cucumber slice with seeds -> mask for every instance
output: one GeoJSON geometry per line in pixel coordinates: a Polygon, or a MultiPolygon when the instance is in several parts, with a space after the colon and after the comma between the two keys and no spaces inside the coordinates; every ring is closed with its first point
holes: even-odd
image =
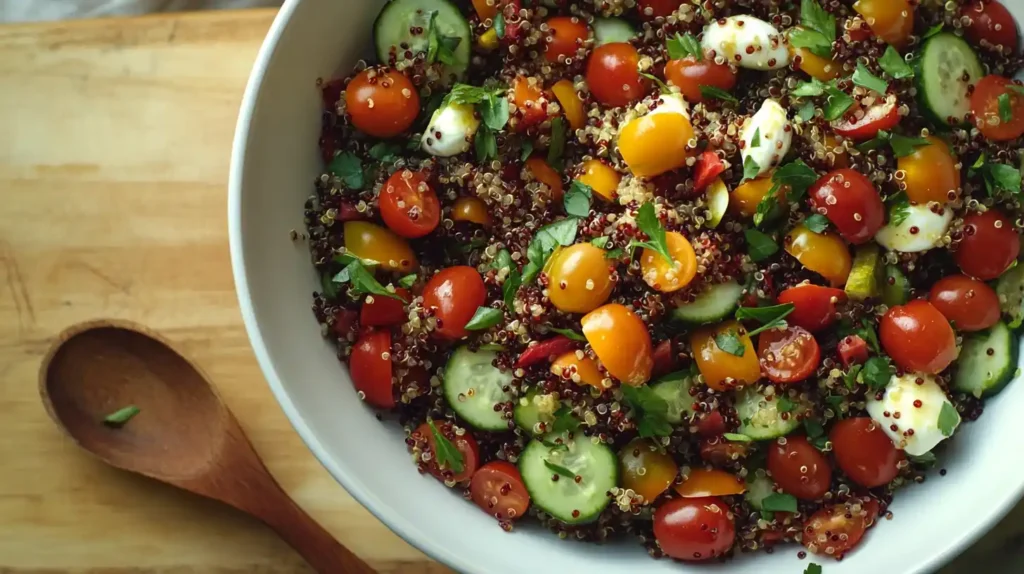
{"type": "Polygon", "coordinates": [[[651,390],[665,401],[668,406],[666,414],[666,420],[673,425],[679,425],[685,420],[689,420],[693,413],[693,407],[694,399],[689,392],[694,383],[692,378],[684,373],[675,373],[664,377],[657,381],[650,383],[651,390]]]}
{"type": "Polygon", "coordinates": [[[494,366],[493,362],[497,355],[494,351],[472,351],[464,346],[455,350],[446,366],[442,383],[445,399],[453,410],[475,428],[483,430],[509,430],[509,421],[504,418],[502,411],[495,411],[495,405],[512,401],[513,397],[507,389],[514,378],[510,371],[503,371],[494,366]]]}
{"type": "Polygon", "coordinates": [[[915,78],[919,103],[930,119],[940,125],[956,125],[962,123],[970,109],[968,93],[969,87],[986,74],[976,54],[963,39],[949,32],[941,32],[927,39],[924,43],[916,63],[915,78]]]}
{"type": "Polygon", "coordinates": [[[637,35],[635,28],[629,23],[623,19],[611,17],[607,18],[597,17],[593,24],[596,46],[612,43],[628,42],[637,35]]]}
{"type": "Polygon", "coordinates": [[[1008,326],[1013,329],[1019,328],[1024,321],[1024,265],[1017,264],[1000,276],[996,284],[996,292],[999,298],[1001,311],[1008,320],[1008,326]]]}
{"type": "Polygon", "coordinates": [[[546,434],[544,442],[532,440],[520,456],[519,467],[524,483],[534,504],[555,518],[568,524],[582,524],[594,521],[608,505],[611,499],[608,492],[617,485],[619,476],[619,461],[614,452],[604,443],[597,442],[577,431],[571,439],[561,435],[546,434]],[[568,476],[562,476],[555,468],[562,468],[581,478],[579,482],[568,476]],[[553,447],[558,441],[562,441],[563,446],[553,447]]]}
{"type": "Polygon", "coordinates": [[[691,303],[681,305],[672,311],[672,317],[677,320],[693,324],[704,324],[718,321],[728,316],[735,310],[742,295],[744,288],[734,280],[728,282],[715,285],[703,292],[691,303]]]}
{"type": "Polygon", "coordinates": [[[951,386],[959,391],[971,394],[979,398],[996,394],[1013,379],[1018,367],[1017,359],[1019,348],[1018,338],[1005,323],[1000,322],[986,331],[971,334],[965,338],[951,386]]]}
{"type": "Polygon", "coordinates": [[[416,54],[428,52],[430,44],[429,30],[432,16],[434,25],[440,36],[457,39],[458,43],[454,48],[455,64],[445,66],[445,73],[460,79],[464,76],[470,61],[472,42],[472,35],[469,23],[457,7],[447,0],[391,0],[382,9],[374,25],[374,38],[378,59],[383,63],[388,63],[395,55],[403,57],[406,51],[416,54]],[[413,34],[414,29],[423,32],[413,34]]]}
{"type": "Polygon", "coordinates": [[[750,385],[740,389],[737,393],[734,406],[741,423],[737,431],[755,440],[771,440],[787,435],[801,426],[797,416],[806,410],[806,405],[795,403],[790,411],[784,412],[779,410],[780,401],[779,396],[774,396],[769,401],[764,392],[765,387],[758,388],[758,385],[750,385]]]}

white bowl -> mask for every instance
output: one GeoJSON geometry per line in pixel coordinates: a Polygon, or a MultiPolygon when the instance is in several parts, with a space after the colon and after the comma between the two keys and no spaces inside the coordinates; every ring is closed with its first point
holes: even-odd
{"type": "MultiPolygon", "coordinates": [[[[477,574],[564,573],[666,573],[724,571],[740,574],[801,573],[810,560],[823,565],[827,574],[910,574],[935,570],[983,534],[1014,505],[1024,491],[1024,461],[1020,456],[1019,406],[1024,404],[1024,384],[1014,383],[989,404],[979,422],[968,424],[949,446],[942,461],[949,474],[900,491],[892,508],[896,518],[873,527],[860,547],[840,563],[819,556],[799,561],[796,546],[781,547],[773,554],[744,555],[726,564],[692,565],[650,558],[635,540],[604,546],[563,541],[538,527],[522,526],[510,535],[501,530],[493,519],[431,477],[419,475],[410,460],[399,425],[377,422],[371,409],[359,401],[332,347],[322,337],[310,309],[311,294],[320,288],[305,243],[290,241],[289,230],[303,230],[303,205],[322,166],[317,144],[321,118],[321,101],[314,81],[349,70],[372,43],[372,25],[382,0],[286,0],[261,49],[243,101],[233,151],[229,199],[229,222],[232,262],[242,313],[256,356],[273,391],[296,430],[327,470],[362,504],[399,535],[425,553],[459,571],[477,574]]],[[[1019,18],[1024,15],[1024,4],[1017,2],[1009,8],[1019,18]]]]}

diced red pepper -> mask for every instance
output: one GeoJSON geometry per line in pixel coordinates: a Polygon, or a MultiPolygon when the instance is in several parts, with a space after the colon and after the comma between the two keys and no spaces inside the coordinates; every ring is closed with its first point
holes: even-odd
{"type": "Polygon", "coordinates": [[[567,337],[559,335],[530,346],[520,355],[515,364],[517,368],[524,368],[561,355],[576,348],[578,344],[567,337]]]}
{"type": "Polygon", "coordinates": [[[695,187],[696,191],[701,192],[717,178],[725,170],[725,166],[718,154],[711,150],[707,150],[701,154],[695,165],[695,187]]]}
{"type": "MultiPolygon", "coordinates": [[[[391,297],[379,295],[371,295],[363,303],[360,313],[360,323],[365,326],[391,326],[403,323],[406,319],[406,315],[403,302],[391,297]]],[[[403,288],[397,288],[396,292],[404,301],[409,301],[409,292],[403,288]]]]}
{"type": "Polygon", "coordinates": [[[672,338],[664,340],[656,346],[653,352],[654,366],[652,372],[652,377],[656,377],[668,374],[678,369],[679,361],[676,346],[672,338]]]}
{"type": "Polygon", "coordinates": [[[868,344],[859,335],[851,335],[842,339],[838,345],[838,350],[842,364],[845,368],[849,368],[851,365],[863,363],[867,361],[869,354],[868,344]]]}

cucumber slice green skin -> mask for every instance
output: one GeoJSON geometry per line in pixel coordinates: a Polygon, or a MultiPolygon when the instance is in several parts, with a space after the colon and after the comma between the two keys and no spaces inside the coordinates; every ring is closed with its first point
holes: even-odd
{"type": "Polygon", "coordinates": [[[1024,322],[1024,265],[1018,264],[1006,271],[998,279],[995,287],[1000,303],[1001,310],[1004,316],[1008,318],[1008,326],[1012,329],[1018,329],[1024,322]]]}
{"type": "Polygon", "coordinates": [[[766,476],[759,476],[755,475],[753,480],[748,480],[747,485],[747,490],[744,496],[745,500],[754,508],[758,510],[763,510],[762,504],[764,499],[774,493],[774,488],[775,484],[772,479],[766,476]]]}
{"type": "Polygon", "coordinates": [[[911,293],[909,281],[898,267],[893,265],[889,265],[885,267],[885,277],[882,287],[881,293],[883,303],[890,307],[906,304],[910,299],[911,293]]]}
{"type": "MultiPolygon", "coordinates": [[[[614,452],[604,443],[596,443],[581,433],[576,433],[573,439],[564,440],[568,449],[551,448],[538,440],[531,441],[520,456],[519,469],[525,486],[534,504],[555,518],[567,524],[582,524],[594,521],[608,505],[611,499],[608,492],[619,483],[619,461],[614,452]],[[579,483],[565,476],[558,476],[558,480],[552,480],[557,473],[545,464],[545,460],[566,468],[582,478],[579,483]]],[[[550,443],[565,435],[550,435],[545,435],[545,441],[550,443]]]]}
{"type": "Polygon", "coordinates": [[[553,413],[548,413],[548,409],[542,409],[541,404],[545,401],[544,397],[550,397],[554,403],[553,408],[558,409],[558,401],[550,395],[541,395],[538,390],[532,389],[522,397],[516,400],[513,414],[514,420],[519,427],[532,436],[538,436],[535,430],[537,424],[543,422],[550,425],[554,420],[553,413]]]}
{"type": "Polygon", "coordinates": [[[595,19],[593,24],[596,46],[612,43],[628,42],[638,35],[635,28],[629,23],[619,18],[606,18],[600,17],[595,19]]]}
{"type": "Polygon", "coordinates": [[[971,394],[979,398],[997,394],[1013,379],[1018,369],[1019,339],[1005,323],[1000,322],[988,330],[972,334],[966,337],[959,357],[956,371],[953,377],[952,386],[955,390],[971,394]]]}
{"type": "Polygon", "coordinates": [[[963,39],[949,32],[941,32],[926,40],[915,63],[915,80],[919,102],[927,117],[939,126],[957,125],[962,123],[970,107],[967,91],[969,85],[974,83],[986,74],[976,54],[963,39]],[[969,77],[968,81],[962,81],[965,71],[969,77]],[[951,125],[948,121],[950,117],[957,119],[951,125]]]}
{"type": "Polygon", "coordinates": [[[689,420],[693,414],[693,407],[694,399],[689,392],[694,383],[691,378],[683,374],[668,375],[657,381],[650,383],[651,390],[666,402],[668,406],[666,417],[667,422],[676,425],[682,424],[684,420],[689,420]]]}
{"type": "Polygon", "coordinates": [[[508,422],[501,413],[494,410],[496,404],[515,400],[510,392],[504,391],[514,379],[512,373],[500,370],[492,364],[496,356],[494,351],[480,351],[474,352],[463,346],[453,352],[444,372],[442,386],[445,398],[451,408],[471,425],[477,429],[497,431],[508,430],[508,422]]]}
{"type": "Polygon", "coordinates": [[[770,440],[785,436],[797,429],[801,425],[797,417],[806,409],[806,405],[798,404],[791,412],[783,413],[778,410],[778,398],[768,401],[763,393],[757,389],[755,385],[750,385],[738,391],[735,400],[735,408],[741,423],[736,432],[750,437],[755,440],[770,440]],[[783,414],[787,415],[784,419],[783,414]]]}
{"type": "Polygon", "coordinates": [[[429,12],[437,12],[435,25],[440,34],[444,36],[459,38],[459,43],[454,50],[456,61],[456,65],[446,66],[446,72],[459,78],[463,77],[470,63],[472,43],[472,33],[468,22],[457,7],[447,0],[390,0],[381,11],[374,25],[374,38],[378,59],[383,63],[388,63],[392,58],[393,49],[397,51],[399,45],[405,43],[413,53],[421,52],[426,53],[429,45],[428,34],[411,35],[410,28],[418,27],[428,31],[430,22],[429,12]]]}
{"type": "Polygon", "coordinates": [[[700,294],[693,302],[676,307],[672,312],[672,317],[676,320],[692,324],[706,324],[716,322],[729,316],[735,310],[742,295],[744,288],[737,281],[733,280],[728,282],[714,285],[709,289],[700,294]]]}

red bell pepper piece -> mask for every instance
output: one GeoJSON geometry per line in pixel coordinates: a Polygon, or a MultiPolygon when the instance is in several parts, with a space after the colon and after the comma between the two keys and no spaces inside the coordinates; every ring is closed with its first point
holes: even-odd
{"type": "Polygon", "coordinates": [[[517,368],[524,368],[561,355],[576,348],[577,343],[562,335],[559,335],[530,346],[520,355],[515,364],[517,368]]]}
{"type": "Polygon", "coordinates": [[[849,368],[851,365],[863,363],[867,361],[869,354],[868,344],[859,335],[851,335],[842,339],[838,345],[838,350],[842,364],[845,368],[849,368]]]}
{"type": "Polygon", "coordinates": [[[695,168],[695,190],[702,193],[706,187],[726,169],[724,163],[715,152],[711,150],[707,150],[701,154],[696,163],[695,168]]]}

